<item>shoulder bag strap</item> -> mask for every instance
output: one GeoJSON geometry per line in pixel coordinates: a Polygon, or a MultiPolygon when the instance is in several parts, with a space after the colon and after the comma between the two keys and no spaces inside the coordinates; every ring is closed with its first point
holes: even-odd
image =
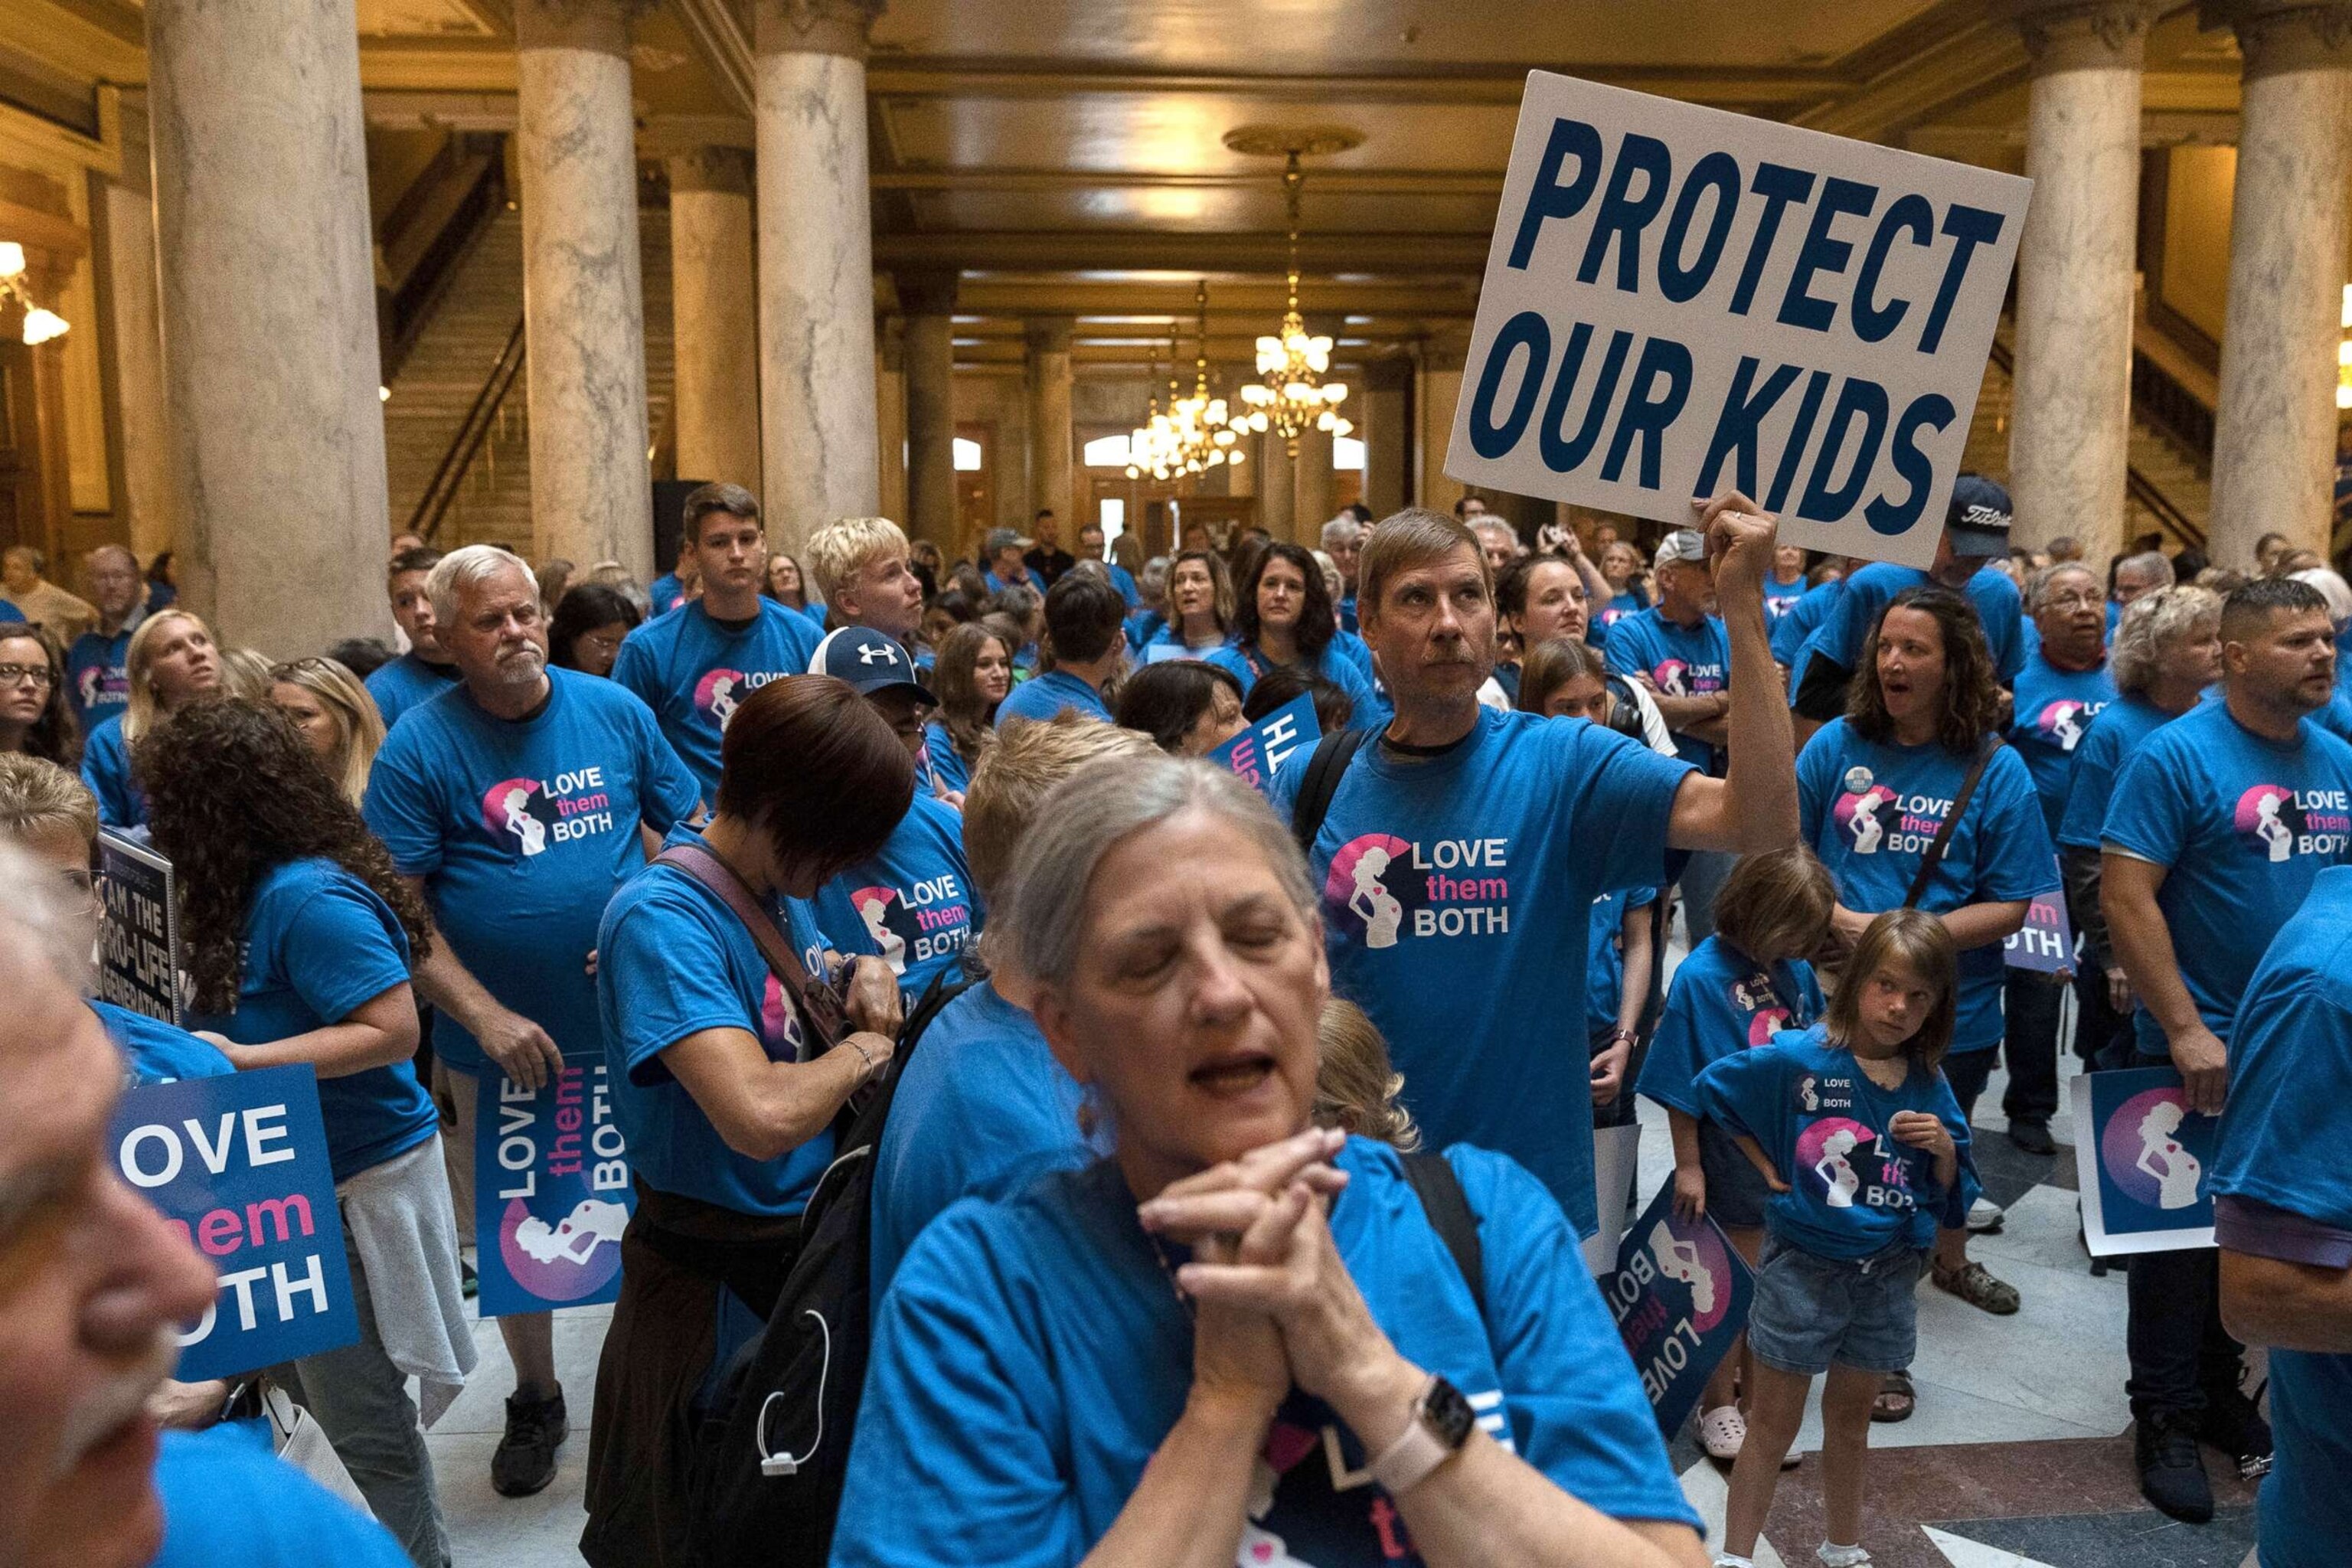
{"type": "Polygon", "coordinates": [[[1486,1308],[1479,1220],[1471,1208],[1456,1173],[1443,1153],[1423,1152],[1401,1155],[1404,1173],[1433,1229],[1446,1247],[1466,1283],[1482,1318],[1486,1308]]]}
{"type": "Polygon", "coordinates": [[[668,865],[688,876],[722,900],[751,936],[766,964],[814,1036],[818,1054],[830,1049],[850,1032],[842,1006],[830,990],[813,982],[789,943],[733,869],[709,849],[697,843],[668,846],[656,858],[656,863],[668,865]]]}
{"type": "Polygon", "coordinates": [[[1924,854],[1905,898],[1903,908],[1916,907],[1943,856],[1992,755],[2004,743],[1998,735],[1987,734],[1979,743],[1949,810],[1924,854]]]}
{"type": "Polygon", "coordinates": [[[1314,845],[1348,765],[1370,735],[1369,731],[1345,730],[1322,737],[1309,761],[1293,810],[1293,832],[1303,854],[1311,861],[1314,845]]]}

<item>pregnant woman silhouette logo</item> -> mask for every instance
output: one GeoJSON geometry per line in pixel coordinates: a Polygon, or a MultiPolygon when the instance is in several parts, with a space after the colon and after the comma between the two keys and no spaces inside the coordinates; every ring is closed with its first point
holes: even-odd
{"type": "Polygon", "coordinates": [[[2179,1075],[2168,1067],[2089,1075],[2075,1081],[2078,1180],[2085,1198],[2084,1236],[2095,1257],[2211,1244],[2212,1207],[2204,1185],[2216,1150],[2218,1121],[2189,1111],[2179,1075]]]}
{"type": "Polygon", "coordinates": [[[1403,896],[1410,889],[1407,868],[1412,845],[1391,835],[1373,834],[1360,837],[1340,848],[1331,862],[1325,891],[1326,907],[1343,930],[1351,924],[1361,929],[1366,946],[1374,950],[1392,947],[1398,942],[1406,910],[1403,896]]]}

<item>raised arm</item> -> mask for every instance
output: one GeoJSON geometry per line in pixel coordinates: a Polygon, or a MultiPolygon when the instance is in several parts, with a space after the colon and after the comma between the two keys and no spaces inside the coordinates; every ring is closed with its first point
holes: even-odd
{"type": "Polygon", "coordinates": [[[1731,652],[1727,776],[1722,780],[1686,777],[1675,797],[1666,837],[1672,847],[1752,853],[1785,847],[1798,840],[1799,816],[1793,728],[1770,649],[1762,601],[1762,581],[1772,564],[1777,525],[1744,496],[1732,490],[1704,505],[1697,525],[1706,532],[1731,652]]]}

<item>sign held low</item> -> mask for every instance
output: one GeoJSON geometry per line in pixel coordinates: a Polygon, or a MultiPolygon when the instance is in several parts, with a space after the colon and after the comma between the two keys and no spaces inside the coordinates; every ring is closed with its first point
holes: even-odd
{"type": "Polygon", "coordinates": [[[2022,178],[1538,71],[1528,78],[1455,415],[1445,472],[1460,481],[1675,522],[1688,521],[1688,500],[1736,487],[1780,518],[1783,542],[1924,567],[1932,560],[2032,191],[2022,178]]]}

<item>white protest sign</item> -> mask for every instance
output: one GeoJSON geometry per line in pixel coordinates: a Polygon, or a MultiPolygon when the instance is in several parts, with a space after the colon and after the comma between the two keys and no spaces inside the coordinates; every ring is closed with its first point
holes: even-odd
{"type": "Polygon", "coordinates": [[[1737,487],[1780,518],[1783,542],[1927,567],[1936,548],[2026,211],[2030,180],[1539,71],[1528,77],[1455,415],[1445,473],[1463,482],[1675,522],[1689,521],[1689,500],[1737,487]]]}

